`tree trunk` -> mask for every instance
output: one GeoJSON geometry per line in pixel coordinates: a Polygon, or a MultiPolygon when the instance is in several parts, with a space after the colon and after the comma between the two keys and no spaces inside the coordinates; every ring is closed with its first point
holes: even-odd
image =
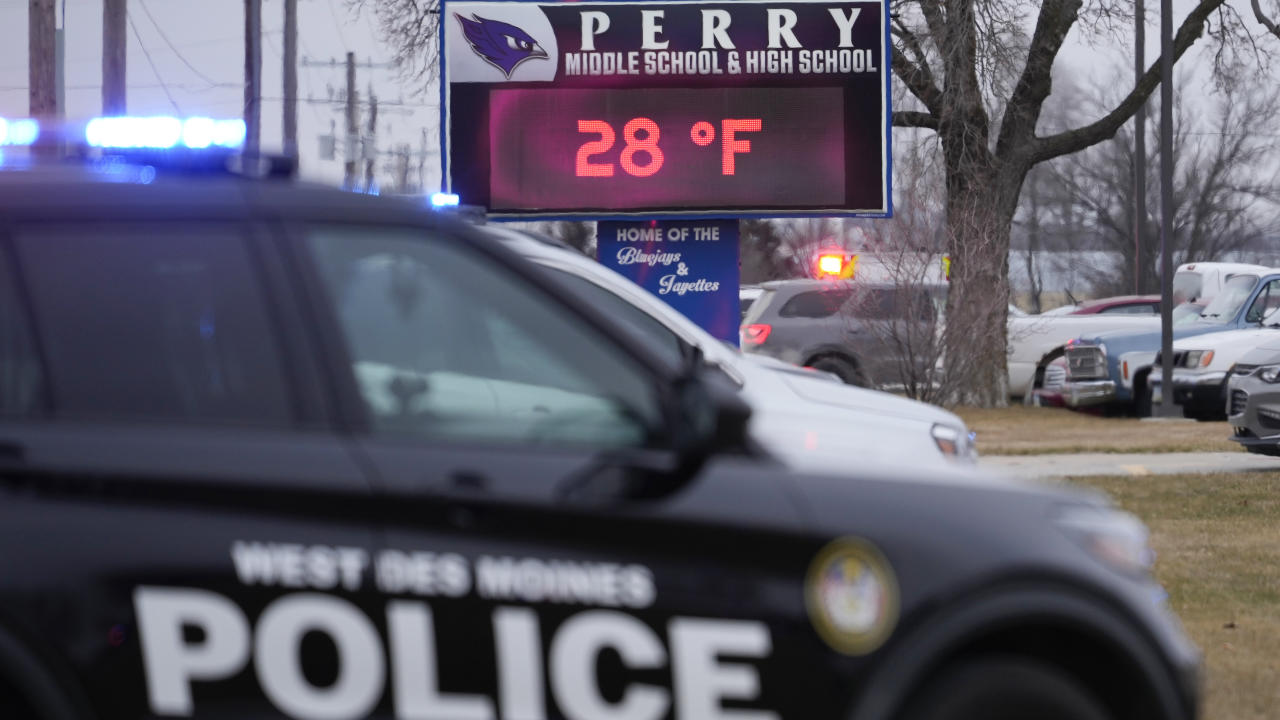
{"type": "Polygon", "coordinates": [[[1008,401],[1007,352],[1007,319],[1009,299],[1009,256],[1011,228],[1021,186],[1027,172],[1025,168],[998,168],[995,160],[983,151],[980,156],[972,153],[958,165],[948,162],[948,251],[952,259],[952,280],[947,302],[947,318],[944,336],[947,378],[951,399],[957,403],[982,407],[1004,407],[1008,401]]]}

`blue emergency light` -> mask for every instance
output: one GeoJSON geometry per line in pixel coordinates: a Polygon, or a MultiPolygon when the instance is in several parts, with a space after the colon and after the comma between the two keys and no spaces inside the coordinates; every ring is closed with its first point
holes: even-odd
{"type": "Polygon", "coordinates": [[[20,147],[33,145],[39,136],[39,125],[35,119],[19,119],[7,120],[0,117],[0,147],[20,147]]]}
{"type": "Polygon", "coordinates": [[[430,199],[432,206],[436,208],[449,207],[457,207],[460,203],[460,199],[459,195],[450,193],[436,192],[431,195],[430,199]]]}
{"type": "Polygon", "coordinates": [[[170,116],[132,117],[97,117],[85,124],[85,142],[91,147],[105,149],[145,149],[156,150],[179,149],[203,150],[213,148],[229,150],[241,149],[246,137],[245,122],[240,119],[217,119],[198,117],[182,119],[170,116]]]}

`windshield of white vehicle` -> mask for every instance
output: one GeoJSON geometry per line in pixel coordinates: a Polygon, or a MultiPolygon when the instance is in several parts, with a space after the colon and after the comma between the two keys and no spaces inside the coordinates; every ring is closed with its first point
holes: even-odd
{"type": "Polygon", "coordinates": [[[1205,304],[1195,303],[1184,303],[1174,308],[1172,312],[1172,321],[1174,325],[1193,322],[1199,318],[1205,307],[1205,304]]]}
{"type": "Polygon", "coordinates": [[[1226,282],[1222,290],[1209,304],[1201,314],[1201,322],[1225,323],[1234,321],[1242,308],[1249,298],[1258,279],[1255,275],[1236,275],[1226,282]]]}
{"type": "Polygon", "coordinates": [[[1172,293],[1175,305],[1198,299],[1202,289],[1202,276],[1197,272],[1182,271],[1174,274],[1172,293]]]}

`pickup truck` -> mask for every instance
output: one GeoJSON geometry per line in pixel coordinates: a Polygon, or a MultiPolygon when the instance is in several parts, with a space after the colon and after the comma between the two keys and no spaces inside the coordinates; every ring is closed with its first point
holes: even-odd
{"type": "MultiPolygon", "coordinates": [[[[1160,322],[1158,315],[1012,315],[1008,319],[1008,360],[1009,392],[1011,397],[1029,399],[1035,390],[1043,384],[1044,371],[1054,360],[1063,356],[1068,342],[1076,338],[1096,336],[1108,332],[1146,330],[1159,332],[1160,322]]],[[[1238,263],[1201,262],[1183,264],[1178,267],[1173,280],[1174,309],[1186,302],[1203,302],[1217,295],[1226,281],[1235,274],[1266,272],[1265,266],[1238,263]]]]}
{"type": "MultiPolygon", "coordinates": [[[[1151,393],[1147,389],[1149,375],[1154,371],[1153,364],[1161,343],[1161,333],[1158,322],[1152,329],[1140,332],[1104,332],[1074,340],[1065,350],[1067,359],[1067,382],[1062,391],[1066,402],[1070,407],[1103,406],[1109,409],[1130,410],[1141,416],[1150,414],[1151,393]]],[[[1264,269],[1233,273],[1216,296],[1198,316],[1193,316],[1173,326],[1174,340],[1225,331],[1259,327],[1271,311],[1280,305],[1280,269],[1264,269]]]]}
{"type": "MultiPolygon", "coordinates": [[[[1226,420],[1227,383],[1238,362],[1251,351],[1270,342],[1280,339],[1280,313],[1274,313],[1263,319],[1263,328],[1251,328],[1210,334],[1180,339],[1173,343],[1173,398],[1175,403],[1182,407],[1184,416],[1204,420],[1226,420]]],[[[1149,406],[1162,401],[1162,389],[1160,368],[1161,354],[1157,352],[1147,386],[1150,398],[1144,402],[1149,406]]]]}

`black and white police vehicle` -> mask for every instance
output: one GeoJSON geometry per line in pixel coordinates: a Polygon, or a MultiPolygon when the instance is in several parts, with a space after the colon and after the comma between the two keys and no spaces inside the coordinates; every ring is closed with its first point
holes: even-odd
{"type": "MultiPolygon", "coordinates": [[[[244,128],[205,119],[123,118],[86,125],[80,162],[18,164],[10,146],[0,176],[0,701],[9,718],[408,718],[431,720],[565,720],[1178,719],[1197,716],[1198,658],[1150,577],[1145,529],[1096,496],[982,478],[967,470],[856,467],[839,477],[787,471],[747,439],[747,408],[695,360],[675,364],[491,238],[418,205],[285,181],[171,167],[235,145],[244,128]]],[[[25,121],[6,122],[0,145],[39,144],[43,129],[25,121]]]]}

